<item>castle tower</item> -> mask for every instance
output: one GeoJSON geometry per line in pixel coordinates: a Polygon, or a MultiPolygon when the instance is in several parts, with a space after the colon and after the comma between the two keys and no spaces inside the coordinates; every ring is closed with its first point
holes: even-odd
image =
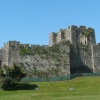
{"type": "Polygon", "coordinates": [[[17,63],[18,62],[19,54],[19,50],[20,42],[14,41],[9,41],[9,49],[8,56],[9,54],[8,62],[8,66],[13,66],[13,63],[17,63]]]}
{"type": "Polygon", "coordinates": [[[73,26],[71,26],[64,30],[65,29],[59,29],[61,30],[57,33],[52,32],[49,37],[49,42],[50,40],[49,46],[51,46],[55,43],[58,43],[64,39],[68,41],[70,41],[70,43],[77,44],[79,40],[78,31],[78,30],[77,26],[71,25],[73,26]]]}
{"type": "Polygon", "coordinates": [[[54,33],[54,32],[51,33],[49,38],[50,38],[49,42],[50,40],[50,46],[51,46],[56,43],[58,43],[64,39],[68,41],[70,41],[70,43],[77,45],[81,44],[88,45],[92,44],[96,44],[95,33],[94,29],[90,28],[86,28],[85,26],[81,26],[78,28],[77,26],[73,25],[71,26],[70,26],[66,29],[65,30],[61,29],[60,30],[58,33],[54,33]]]}
{"type": "Polygon", "coordinates": [[[20,43],[15,41],[10,41],[6,43],[5,46],[0,49],[0,56],[1,66],[5,65],[9,66],[13,66],[13,63],[18,61],[19,51],[18,46],[19,48],[20,43]]]}

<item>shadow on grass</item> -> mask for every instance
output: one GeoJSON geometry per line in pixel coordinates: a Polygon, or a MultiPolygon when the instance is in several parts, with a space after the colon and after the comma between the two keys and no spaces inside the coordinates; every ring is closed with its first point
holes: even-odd
{"type": "Polygon", "coordinates": [[[31,84],[21,83],[17,83],[15,84],[11,87],[7,89],[5,89],[3,90],[11,91],[24,90],[38,90],[39,87],[35,84],[31,84]]]}

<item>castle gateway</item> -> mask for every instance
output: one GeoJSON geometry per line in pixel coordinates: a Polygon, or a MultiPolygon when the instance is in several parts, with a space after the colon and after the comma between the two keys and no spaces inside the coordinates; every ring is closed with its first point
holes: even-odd
{"type": "Polygon", "coordinates": [[[23,68],[26,70],[28,76],[31,77],[51,77],[58,76],[69,75],[73,73],[87,73],[91,72],[95,73],[96,72],[100,72],[100,44],[96,44],[95,36],[95,32],[94,29],[90,28],[86,28],[85,26],[76,27],[78,26],[71,26],[66,29],[60,29],[58,33],[52,32],[49,37],[49,45],[41,45],[43,46],[37,45],[21,44],[20,42],[14,41],[10,41],[4,45],[5,46],[0,49],[0,66],[6,65],[10,67],[13,66],[14,63],[23,68]]]}

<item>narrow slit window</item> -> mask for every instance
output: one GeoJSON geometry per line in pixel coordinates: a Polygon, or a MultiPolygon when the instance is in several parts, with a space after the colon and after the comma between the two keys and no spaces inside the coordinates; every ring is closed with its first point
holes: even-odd
{"type": "Polygon", "coordinates": [[[85,43],[86,45],[86,41],[85,39],[85,43]]]}

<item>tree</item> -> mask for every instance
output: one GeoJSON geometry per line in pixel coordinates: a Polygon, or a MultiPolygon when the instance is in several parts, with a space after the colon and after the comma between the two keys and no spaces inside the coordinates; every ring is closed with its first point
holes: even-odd
{"type": "Polygon", "coordinates": [[[0,84],[2,89],[9,89],[13,87],[15,83],[20,81],[22,78],[26,76],[26,74],[24,70],[23,70],[19,67],[14,64],[13,67],[9,67],[5,65],[2,67],[4,68],[0,68],[0,84]]]}

